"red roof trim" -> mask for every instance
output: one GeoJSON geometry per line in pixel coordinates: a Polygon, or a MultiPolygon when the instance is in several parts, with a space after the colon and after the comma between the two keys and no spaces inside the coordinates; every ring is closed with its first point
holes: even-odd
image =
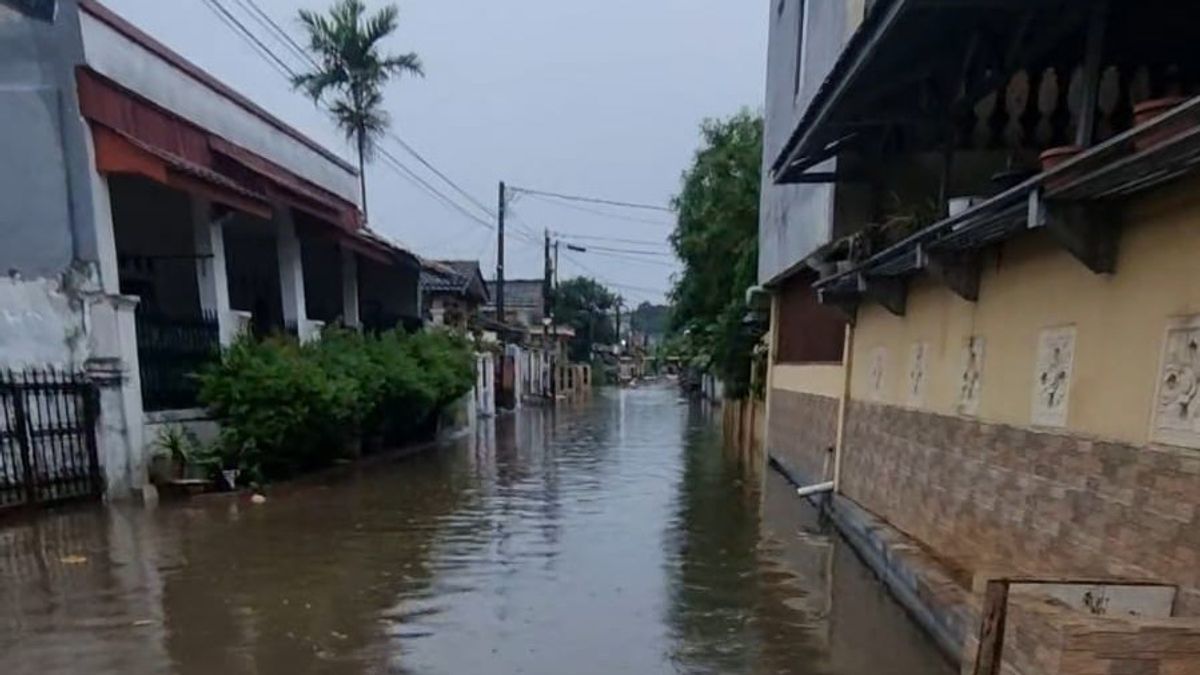
{"type": "Polygon", "coordinates": [[[357,170],[343,159],[252,101],[169,48],[95,0],[79,0],[79,5],[82,10],[182,71],[200,83],[291,137],[353,175],[357,176],[357,170]]]}

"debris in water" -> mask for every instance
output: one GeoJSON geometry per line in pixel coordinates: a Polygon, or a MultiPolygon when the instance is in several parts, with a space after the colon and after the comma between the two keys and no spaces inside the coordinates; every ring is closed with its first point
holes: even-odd
{"type": "Polygon", "coordinates": [[[67,555],[60,557],[60,562],[69,565],[77,565],[87,563],[88,559],[85,555],[67,555]]]}
{"type": "Polygon", "coordinates": [[[250,499],[251,503],[256,504],[262,504],[266,502],[266,497],[261,494],[254,494],[250,499]]]}

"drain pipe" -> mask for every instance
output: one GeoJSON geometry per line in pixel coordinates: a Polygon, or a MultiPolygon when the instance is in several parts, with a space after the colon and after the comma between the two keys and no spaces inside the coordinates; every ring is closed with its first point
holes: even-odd
{"type": "Polygon", "coordinates": [[[851,379],[851,351],[853,347],[853,324],[847,324],[844,334],[843,355],[843,386],[839,396],[838,413],[834,451],[834,468],[832,481],[815,484],[797,488],[796,493],[803,498],[831,492],[837,492],[840,485],[840,481],[844,440],[851,379]]]}
{"type": "Polygon", "coordinates": [[[853,318],[846,325],[844,334],[843,355],[843,387],[839,401],[834,458],[833,492],[840,492],[848,407],[851,393],[851,386],[853,366],[854,328],[853,318]]]}
{"type": "Polygon", "coordinates": [[[799,497],[804,498],[833,491],[835,486],[835,482],[826,482],[797,488],[796,492],[799,497]]]}
{"type": "Polygon", "coordinates": [[[841,345],[841,368],[842,372],[841,393],[838,397],[838,433],[835,437],[833,451],[833,479],[826,483],[818,483],[814,485],[807,485],[796,489],[796,494],[803,497],[826,494],[826,492],[837,492],[840,487],[841,473],[841,454],[846,438],[846,411],[847,405],[850,400],[850,366],[853,361],[851,357],[851,351],[854,347],[854,324],[846,323],[846,333],[841,345]]]}

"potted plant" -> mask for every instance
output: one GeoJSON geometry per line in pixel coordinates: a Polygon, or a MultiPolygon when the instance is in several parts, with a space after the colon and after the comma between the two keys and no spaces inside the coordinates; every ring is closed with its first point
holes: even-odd
{"type": "Polygon", "coordinates": [[[1082,147],[1075,145],[1065,145],[1050,148],[1042,152],[1039,157],[1041,168],[1044,173],[1049,172],[1069,161],[1082,152],[1082,147]]]}
{"type": "Polygon", "coordinates": [[[168,424],[160,429],[155,442],[161,450],[152,457],[150,471],[152,482],[160,484],[184,478],[192,458],[194,434],[180,425],[168,424]]]}
{"type": "MultiPolygon", "coordinates": [[[[1183,103],[1187,99],[1177,96],[1170,96],[1143,101],[1134,106],[1134,123],[1136,127],[1141,127],[1150,123],[1174,109],[1183,103]]],[[[1150,132],[1141,134],[1134,142],[1135,148],[1141,150],[1158,145],[1182,132],[1188,125],[1187,121],[1179,120],[1178,122],[1166,124],[1150,132]]]]}

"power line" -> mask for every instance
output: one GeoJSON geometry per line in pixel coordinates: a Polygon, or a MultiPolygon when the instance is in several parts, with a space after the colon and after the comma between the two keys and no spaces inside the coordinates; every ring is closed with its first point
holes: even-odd
{"type": "Polygon", "coordinates": [[[621,289],[626,289],[631,291],[649,293],[657,295],[666,295],[667,291],[632,285],[613,282],[598,273],[590,267],[569,254],[564,253],[562,256],[596,279],[608,286],[621,289]]]}
{"type": "Polygon", "coordinates": [[[662,261],[637,257],[614,253],[598,252],[588,249],[589,254],[636,263],[676,269],[679,265],[662,261]]]}
{"type": "MultiPolygon", "coordinates": [[[[268,64],[274,67],[291,82],[296,75],[295,71],[253,32],[217,0],[202,0],[218,17],[229,28],[249,42],[259,56],[268,59],[268,64]]],[[[471,212],[419,176],[386,149],[377,148],[390,167],[405,179],[421,188],[437,201],[490,230],[495,230],[494,225],[471,212]]],[[[438,170],[395,134],[389,135],[420,160],[428,168],[470,200],[477,207],[483,206],[438,170]]],[[[263,20],[259,24],[268,23],[311,63],[316,64],[295,41],[290,38],[253,0],[245,0],[253,5],[263,20]]],[[[235,0],[245,9],[243,0],[235,0]]],[[[491,213],[484,207],[484,213],[491,213]]]]}
{"type": "Polygon", "coordinates": [[[436,200],[477,224],[489,230],[495,230],[495,225],[469,211],[464,207],[443,193],[417,174],[387,150],[382,148],[376,148],[380,155],[385,161],[384,163],[399,175],[422,189],[436,200]]]}
{"type": "Polygon", "coordinates": [[[268,58],[284,71],[289,80],[296,77],[296,72],[285,62],[280,58],[234,15],[218,0],[201,0],[211,9],[230,27],[245,38],[249,40],[268,58]]]}
{"type": "Polygon", "coordinates": [[[581,235],[558,231],[552,233],[564,239],[587,240],[609,242],[651,246],[659,246],[670,247],[669,242],[665,241],[630,239],[603,236],[599,235],[581,235]]]}
{"type": "Polygon", "coordinates": [[[236,0],[243,8],[247,8],[252,16],[256,16],[256,21],[270,32],[274,34],[281,39],[283,44],[302,59],[306,61],[315,68],[319,67],[317,61],[286,31],[265,12],[255,0],[236,0]]]}
{"type": "Polygon", "coordinates": [[[388,136],[397,143],[424,166],[489,217],[496,218],[496,213],[460,186],[430,162],[408,143],[393,132],[388,132],[388,136]]]}
{"type": "Polygon", "coordinates": [[[562,200],[601,204],[626,208],[658,211],[670,213],[674,213],[673,209],[661,206],[605,199],[601,198],[566,194],[515,187],[513,191],[531,195],[538,195],[562,200]]]}
{"type": "Polygon", "coordinates": [[[669,227],[674,227],[673,223],[658,220],[646,219],[607,212],[572,203],[559,201],[552,198],[544,197],[538,194],[530,194],[530,196],[544,203],[550,204],[611,219],[643,224],[648,224],[669,227]]]}
{"type": "MultiPolygon", "coordinates": [[[[651,251],[593,245],[586,246],[588,251],[602,251],[614,253],[622,253],[640,255],[644,255],[660,257],[667,257],[674,258],[674,254],[660,251],[651,251]]],[[[563,241],[569,241],[571,237],[565,237],[563,241]]]]}

